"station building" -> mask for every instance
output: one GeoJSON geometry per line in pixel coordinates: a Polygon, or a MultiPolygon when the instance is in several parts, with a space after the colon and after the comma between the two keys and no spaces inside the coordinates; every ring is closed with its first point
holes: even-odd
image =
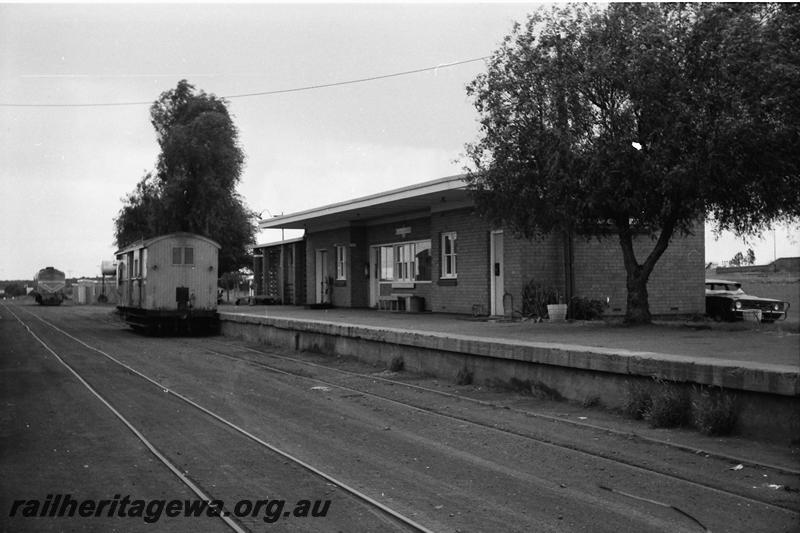
{"type": "MultiPolygon", "coordinates": [[[[539,240],[521,239],[500,227],[493,227],[476,213],[463,176],[453,176],[260,221],[260,229],[303,229],[304,237],[256,247],[255,281],[257,293],[279,296],[280,301],[287,304],[366,308],[388,308],[462,314],[506,316],[521,311],[523,289],[529,282],[556,289],[557,293],[607,302],[606,315],[624,315],[626,304],[626,278],[621,251],[615,234],[603,239],[555,234],[539,240]]],[[[654,269],[648,285],[650,309],[653,316],[704,314],[704,233],[701,221],[692,235],[674,238],[654,269]]],[[[636,243],[640,261],[653,246],[653,241],[643,234],[636,243]]]]}

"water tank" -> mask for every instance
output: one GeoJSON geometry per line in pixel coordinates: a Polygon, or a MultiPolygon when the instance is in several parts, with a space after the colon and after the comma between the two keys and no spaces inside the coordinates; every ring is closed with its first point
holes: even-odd
{"type": "Polygon", "coordinates": [[[116,275],[116,262],[111,260],[105,260],[101,262],[101,275],[116,275]]]}

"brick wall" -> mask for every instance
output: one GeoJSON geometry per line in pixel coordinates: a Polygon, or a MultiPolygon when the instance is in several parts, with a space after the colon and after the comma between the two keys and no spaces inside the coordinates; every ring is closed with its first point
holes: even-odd
{"type": "Polygon", "coordinates": [[[362,227],[350,228],[350,245],[347,252],[347,263],[348,267],[347,282],[347,287],[349,288],[351,305],[353,307],[367,307],[369,304],[369,271],[365,271],[365,267],[369,269],[369,248],[366,236],[366,229],[362,227]]]}
{"type": "Polygon", "coordinates": [[[307,279],[305,268],[306,267],[305,256],[305,242],[293,242],[285,246],[284,255],[285,278],[287,286],[285,292],[290,299],[284,303],[295,305],[302,305],[306,303],[307,279]]]}
{"type": "MultiPolygon", "coordinates": [[[[704,237],[702,225],[698,225],[693,235],[674,238],[669,247],[656,265],[648,284],[650,311],[655,315],[677,315],[703,313],[705,308],[704,281],[704,237]]],[[[625,270],[618,239],[614,236],[602,240],[575,238],[573,245],[573,259],[575,296],[604,301],[609,298],[610,306],[606,311],[606,315],[623,315],[626,310],[627,291],[625,270]]],[[[544,287],[556,287],[562,294],[566,292],[563,237],[556,235],[531,240],[521,239],[506,231],[504,235],[504,273],[505,291],[512,295],[514,311],[522,311],[522,292],[527,282],[541,283],[544,287]]],[[[647,237],[640,237],[635,242],[636,257],[642,262],[655,243],[647,237]]]]}
{"type": "MultiPolygon", "coordinates": [[[[413,289],[401,289],[382,284],[381,293],[409,293],[424,297],[426,311],[471,314],[475,305],[488,312],[491,308],[490,267],[490,226],[470,209],[453,211],[434,213],[429,218],[417,218],[374,226],[345,228],[307,234],[306,244],[306,297],[308,302],[315,302],[316,249],[327,249],[328,274],[335,277],[335,244],[345,244],[347,252],[348,280],[334,284],[332,297],[334,305],[345,307],[365,307],[369,305],[369,280],[364,271],[371,258],[369,252],[372,245],[431,239],[432,279],[431,283],[417,283],[413,289]],[[441,279],[441,233],[458,232],[457,280],[441,279]],[[405,237],[396,235],[396,228],[411,228],[405,237]]],[[[675,238],[657,264],[648,284],[650,311],[655,315],[704,313],[704,229],[699,223],[693,236],[675,238]]],[[[507,231],[503,233],[504,247],[504,290],[512,296],[514,311],[521,311],[523,288],[531,281],[565,292],[564,249],[562,236],[557,235],[531,240],[520,239],[507,231]]],[[[613,236],[601,240],[575,237],[573,249],[575,286],[575,296],[611,301],[606,315],[623,315],[626,309],[626,276],[618,240],[613,236]]],[[[634,245],[640,263],[655,243],[647,237],[640,237],[634,245]]]]}
{"type": "Polygon", "coordinates": [[[489,242],[490,228],[487,223],[475,215],[471,209],[431,214],[431,231],[433,266],[431,293],[431,310],[435,312],[460,313],[471,314],[474,305],[481,305],[487,308],[490,296],[489,277],[489,263],[490,257],[489,242]],[[441,280],[441,233],[457,231],[457,279],[454,284],[451,280],[441,280]]]}
{"type": "MultiPolygon", "coordinates": [[[[430,218],[411,218],[388,223],[366,227],[366,239],[369,246],[392,244],[430,239],[431,235],[430,228],[430,218]],[[411,232],[404,235],[397,235],[397,228],[408,228],[411,232]]],[[[388,283],[379,283],[379,294],[384,296],[392,294],[408,294],[424,298],[425,310],[431,310],[431,282],[416,282],[413,288],[403,288],[393,287],[388,283]]],[[[364,288],[366,292],[366,306],[368,302],[369,280],[366,280],[364,288]]]]}
{"type": "Polygon", "coordinates": [[[559,237],[553,235],[538,239],[528,240],[516,237],[507,230],[504,234],[504,253],[505,257],[504,274],[505,291],[510,294],[513,300],[513,310],[520,313],[523,308],[523,292],[526,285],[530,282],[540,284],[544,287],[556,287],[563,295],[564,291],[564,253],[562,241],[559,237]]]}
{"type": "Polygon", "coordinates": [[[366,235],[370,245],[398,243],[405,241],[411,241],[427,239],[431,238],[431,221],[427,218],[416,218],[378,225],[370,226],[366,229],[366,235]],[[396,234],[397,228],[410,228],[411,231],[403,237],[396,234]]]}
{"type": "MultiPolygon", "coordinates": [[[[668,248],[657,263],[648,283],[648,297],[651,313],[655,315],[666,315],[704,313],[705,307],[704,278],[704,235],[702,225],[698,225],[693,235],[673,238],[668,248]]],[[[610,297],[610,306],[605,313],[609,315],[625,314],[627,297],[626,275],[619,243],[614,235],[599,241],[595,238],[588,240],[576,237],[574,244],[575,296],[604,300],[610,297]]],[[[635,240],[636,259],[642,263],[655,244],[649,237],[641,236],[635,240]]]]}
{"type": "MultiPolygon", "coordinates": [[[[327,253],[326,260],[327,274],[335,280],[336,274],[336,245],[344,245],[346,250],[348,264],[352,266],[351,228],[346,227],[327,231],[309,233],[306,238],[306,272],[308,273],[306,286],[307,302],[316,303],[317,280],[316,263],[317,251],[325,249],[327,253]]],[[[342,307],[353,307],[353,302],[351,296],[351,287],[353,280],[349,275],[347,280],[333,283],[331,300],[334,305],[342,307]]]]}

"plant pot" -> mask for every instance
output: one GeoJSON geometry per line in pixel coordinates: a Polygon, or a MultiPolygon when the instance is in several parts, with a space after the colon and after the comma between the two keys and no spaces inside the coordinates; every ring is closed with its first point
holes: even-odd
{"type": "Polygon", "coordinates": [[[566,319],[568,304],[548,304],[547,307],[549,320],[552,322],[562,322],[566,319]]]}

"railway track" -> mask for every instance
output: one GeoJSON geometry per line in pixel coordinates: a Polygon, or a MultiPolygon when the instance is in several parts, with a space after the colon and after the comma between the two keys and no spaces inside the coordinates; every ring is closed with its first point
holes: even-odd
{"type": "MultiPolygon", "coordinates": [[[[634,438],[639,441],[674,449],[682,452],[725,460],[731,463],[751,466],[790,476],[800,476],[800,469],[756,460],[752,458],[721,453],[665,440],[653,438],[590,423],[545,414],[527,409],[523,410],[506,406],[500,407],[493,403],[463,395],[423,386],[370,373],[364,373],[345,370],[263,349],[257,349],[240,343],[234,344],[210,340],[208,342],[223,347],[235,346],[242,350],[278,361],[285,361],[346,376],[359,378],[370,381],[378,381],[386,384],[446,397],[480,406],[516,412],[528,417],[546,421],[600,432],[626,439],[634,438]]],[[[268,370],[280,372],[307,379],[303,374],[290,372],[259,361],[204,347],[199,348],[211,353],[234,360],[242,361],[268,370]]],[[[340,386],[337,382],[330,382],[317,378],[312,378],[322,384],[340,386]]],[[[581,451],[581,449],[562,442],[561,446],[581,451]]],[[[372,396],[389,401],[396,401],[384,396],[372,394],[372,396]]],[[[451,418],[457,417],[437,412],[437,414],[451,418]]],[[[406,404],[410,407],[420,408],[416,405],[406,404]]],[[[492,429],[498,429],[497,425],[491,425],[492,429]]],[[[604,458],[616,460],[605,455],[604,458]]]]}
{"type": "MultiPolygon", "coordinates": [[[[587,449],[578,442],[567,443],[539,437],[526,432],[502,427],[495,424],[483,422],[403,401],[331,380],[306,375],[301,372],[293,372],[268,364],[206,347],[201,347],[206,351],[231,360],[240,361],[273,372],[312,382],[317,385],[335,387],[352,393],[363,394],[375,399],[388,402],[443,418],[470,424],[516,437],[533,441],[543,445],[571,451],[645,472],[652,475],[671,479],[707,490],[743,499],[755,504],[766,505],[782,511],[797,513],[797,507],[775,502],[769,499],[757,498],[716,485],[694,481],[685,476],[677,475],[664,470],[640,465],[634,462],[587,449]]],[[[422,391],[488,407],[495,408],[492,404],[467,397],[380,376],[338,369],[304,360],[253,348],[239,344],[237,348],[276,360],[286,361],[362,379],[366,381],[379,381],[399,387],[422,391]]],[[[526,411],[516,410],[524,416],[543,419],[552,422],[571,425],[627,439],[632,435],[585,423],[577,422],[526,411]]],[[[778,475],[799,476],[800,472],[784,466],[762,463],[750,459],[718,455],[723,460],[766,470],[778,475]]],[[[654,445],[671,447],[681,452],[711,457],[709,452],[658,440],[636,437],[643,440],[650,440],[654,445]]],[[[212,340],[216,345],[230,346],[212,340]]]]}
{"type": "MultiPolygon", "coordinates": [[[[392,524],[397,531],[408,531],[422,533],[432,533],[431,530],[333,476],[267,442],[245,429],[176,391],[170,389],[152,378],[124,363],[108,353],[81,340],[49,321],[34,313],[25,310],[25,312],[53,330],[70,339],[87,350],[98,354],[149,384],[188,405],[198,412],[232,430],[238,434],[268,451],[281,461],[287,461],[300,467],[323,483],[331,484],[361,504],[384,516],[387,520],[383,525],[388,530],[392,524]]],[[[115,417],[136,436],[152,454],[161,463],[200,499],[206,502],[221,501],[218,496],[204,489],[156,447],[141,429],[118,409],[72,365],[26,322],[6,304],[2,305],[28,332],[49,353],[99,401],[112,412],[115,417]]],[[[240,520],[241,516],[227,508],[220,509],[219,518],[232,530],[238,533],[242,533],[250,530],[240,520]]]]}
{"type": "MultiPolygon", "coordinates": [[[[379,382],[390,387],[393,392],[401,389],[446,396],[457,402],[465,402],[491,409],[497,408],[487,403],[381,376],[344,370],[269,351],[239,344],[223,343],[214,339],[206,338],[199,341],[182,339],[159,339],[166,344],[178,344],[238,363],[246,364],[270,373],[282,375],[310,383],[317,387],[329,387],[350,395],[361,395],[377,402],[384,402],[393,406],[454,422],[470,425],[516,439],[520,439],[606,462],[650,476],[654,483],[669,482],[685,485],[693,490],[736,500],[742,505],[762,507],[795,521],[800,518],[795,504],[747,495],[741,490],[730,490],[719,484],[697,481],[685,475],[642,464],[585,446],[580,442],[564,442],[553,438],[534,435],[527,431],[512,427],[503,427],[496,422],[477,420],[473,417],[452,412],[442,412],[409,400],[402,394],[393,396],[374,392],[372,384],[379,382]],[[309,371],[291,367],[299,366],[324,375],[320,376],[309,375],[309,371]],[[269,365],[263,358],[269,358],[269,365]]],[[[37,314],[25,310],[43,324],[89,350],[99,354],[142,379],[172,395],[205,415],[229,427],[242,436],[289,460],[296,462],[315,475],[346,490],[350,488],[343,482],[288,454],[284,456],[282,451],[195,401],[167,387],[98,347],[78,338],[37,314]]],[[[364,503],[375,507],[410,531],[427,531],[425,527],[384,506],[365,494],[353,489],[351,495],[364,503]]],[[[670,508],[694,521],[697,530],[709,530],[702,522],[679,507],[657,499],[642,497],[618,488],[597,484],[600,488],[624,497],[670,508]]],[[[573,425],[580,430],[609,434],[607,429],[584,423],[565,424],[564,420],[525,411],[521,416],[538,418],[563,425],[573,425]]],[[[751,461],[747,465],[769,470],[771,474],[793,476],[797,473],[779,466],[759,464],[751,461]]],[[[630,439],[630,435],[611,433],[610,438],[630,439]]],[[[697,450],[677,449],[681,453],[692,452],[696,455],[697,450]]],[[[663,446],[671,443],[653,442],[653,445],[663,446]]],[[[719,459],[731,461],[724,457],[719,459]]]]}

